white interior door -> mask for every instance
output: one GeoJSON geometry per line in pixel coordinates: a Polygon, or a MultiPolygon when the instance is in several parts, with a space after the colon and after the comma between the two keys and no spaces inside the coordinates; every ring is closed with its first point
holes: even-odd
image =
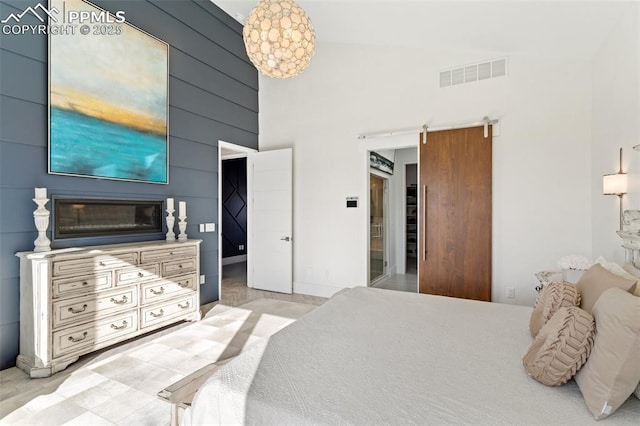
{"type": "Polygon", "coordinates": [[[253,153],[247,157],[247,167],[249,178],[250,194],[248,204],[250,211],[248,227],[248,285],[257,289],[292,294],[292,164],[292,148],[278,150],[253,153]]]}

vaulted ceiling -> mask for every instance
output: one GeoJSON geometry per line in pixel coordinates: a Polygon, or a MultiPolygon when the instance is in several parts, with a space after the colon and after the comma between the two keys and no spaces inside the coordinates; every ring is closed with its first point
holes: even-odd
{"type": "MultiPolygon", "coordinates": [[[[632,1],[543,1],[480,1],[476,0],[466,1],[395,0],[379,1],[355,0],[299,0],[298,4],[306,10],[313,23],[318,41],[353,44],[443,49],[493,51],[506,54],[541,54],[579,59],[591,59],[605,38],[625,13],[639,13],[640,8],[632,1]]],[[[212,0],[233,17],[242,23],[259,0],[212,0]]]]}

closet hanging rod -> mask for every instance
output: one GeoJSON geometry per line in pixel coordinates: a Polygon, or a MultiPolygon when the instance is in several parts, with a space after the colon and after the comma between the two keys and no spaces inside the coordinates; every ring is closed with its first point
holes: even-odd
{"type": "Polygon", "coordinates": [[[488,119],[488,117],[484,117],[482,121],[470,122],[466,123],[445,125],[430,126],[426,124],[420,127],[415,128],[391,130],[392,131],[383,131],[379,132],[365,133],[358,135],[358,139],[366,139],[382,137],[387,137],[405,134],[420,133],[424,131],[425,125],[426,127],[428,132],[458,129],[482,126],[486,124],[489,125],[493,125],[498,123],[500,119],[488,119]]]}

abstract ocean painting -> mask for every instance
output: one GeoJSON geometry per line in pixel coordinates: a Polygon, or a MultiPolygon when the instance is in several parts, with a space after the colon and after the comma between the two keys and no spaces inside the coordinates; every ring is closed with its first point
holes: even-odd
{"type": "MultiPolygon", "coordinates": [[[[50,61],[49,173],[167,184],[168,180],[168,45],[126,23],[106,25],[121,27],[120,34],[94,33],[94,27],[100,29],[100,24],[89,24],[91,32],[49,36],[50,61]]],[[[92,5],[79,0],[59,0],[53,0],[48,3],[60,10],[89,11],[101,11],[92,5]]]]}

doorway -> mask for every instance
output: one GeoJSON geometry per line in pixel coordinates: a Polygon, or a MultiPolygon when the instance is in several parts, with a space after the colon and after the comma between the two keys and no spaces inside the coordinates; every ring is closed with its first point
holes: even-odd
{"type": "Polygon", "coordinates": [[[387,275],[387,252],[386,248],[387,242],[387,231],[386,220],[388,181],[387,179],[374,173],[370,173],[370,233],[369,256],[369,279],[370,285],[372,285],[387,275]]]}
{"type": "Polygon", "coordinates": [[[257,150],[219,140],[218,147],[218,168],[219,172],[218,187],[218,221],[219,227],[218,250],[218,300],[223,301],[227,304],[234,305],[235,300],[243,300],[242,295],[247,292],[247,255],[251,247],[247,243],[247,226],[249,218],[249,212],[247,206],[248,195],[250,191],[247,184],[247,156],[257,150]]]}
{"type": "Polygon", "coordinates": [[[222,248],[222,286],[225,292],[232,291],[241,291],[247,284],[247,161],[245,157],[223,159],[220,171],[220,177],[222,184],[222,190],[220,194],[220,201],[222,205],[220,221],[220,237],[222,248]]]}
{"type": "MultiPolygon", "coordinates": [[[[409,138],[386,142],[378,148],[367,151],[367,197],[367,285],[385,289],[418,293],[416,254],[417,250],[416,237],[417,230],[416,217],[416,199],[410,197],[411,188],[415,187],[418,156],[417,141],[413,138],[413,145],[408,145],[409,138]],[[381,156],[389,160],[390,164],[382,170],[378,170],[376,158],[381,156]],[[380,179],[384,180],[384,191],[380,191],[380,179]],[[370,155],[373,151],[378,155],[370,155]],[[384,210],[380,210],[380,203],[384,210]]],[[[381,141],[366,141],[373,147],[381,141]]]]}

